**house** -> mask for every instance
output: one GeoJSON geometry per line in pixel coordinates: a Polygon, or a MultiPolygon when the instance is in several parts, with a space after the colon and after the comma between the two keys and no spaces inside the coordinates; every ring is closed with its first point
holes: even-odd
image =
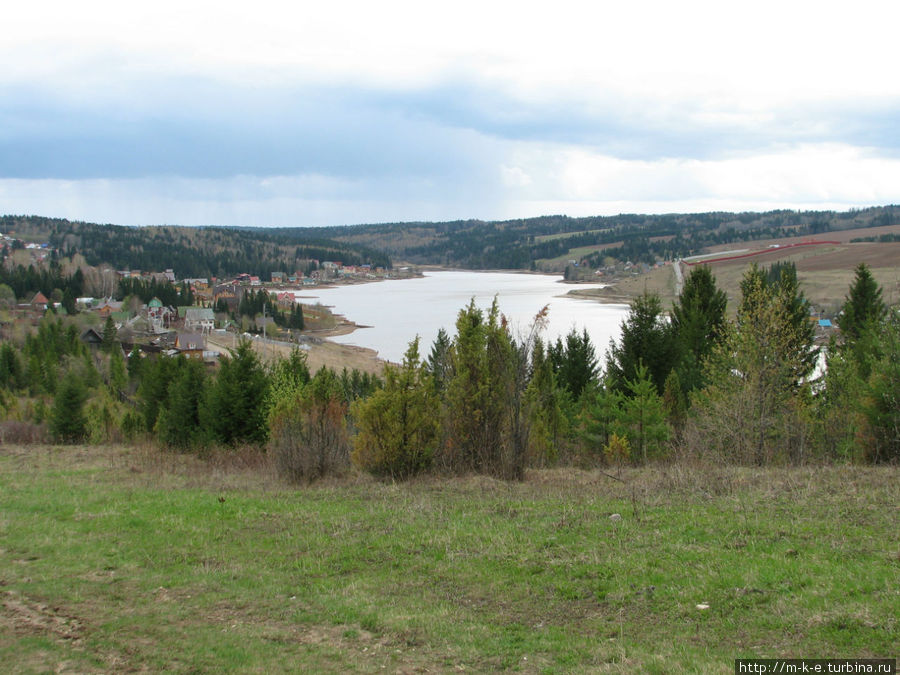
{"type": "Polygon", "coordinates": [[[290,309],[295,303],[296,299],[293,293],[287,292],[277,293],[277,304],[279,308],[284,309],[290,309]]]}
{"type": "Polygon", "coordinates": [[[89,328],[81,334],[80,339],[92,349],[92,350],[100,348],[103,342],[102,334],[93,328],[89,328]]]}
{"type": "Polygon", "coordinates": [[[203,359],[206,342],[205,336],[199,333],[189,333],[185,332],[177,334],[175,342],[175,348],[179,353],[184,355],[189,358],[203,359]]]}
{"type": "Polygon", "coordinates": [[[32,310],[39,312],[45,312],[49,304],[49,300],[39,291],[33,297],[29,304],[32,310]]]}
{"type": "Polygon", "coordinates": [[[99,307],[98,313],[100,317],[105,319],[113,313],[122,311],[122,301],[114,301],[110,300],[105,300],[103,305],[99,307]]]}
{"type": "Polygon", "coordinates": [[[185,330],[205,334],[210,333],[215,326],[215,321],[213,309],[208,308],[190,307],[185,311],[184,318],[184,324],[185,330]]]}
{"type": "Polygon", "coordinates": [[[162,332],[171,314],[171,309],[163,306],[161,302],[157,297],[151,299],[146,308],[147,318],[150,324],[151,330],[156,333],[162,332]]]}
{"type": "Polygon", "coordinates": [[[285,278],[285,274],[282,272],[271,272],[271,282],[275,284],[280,284],[284,283],[285,278]]]}

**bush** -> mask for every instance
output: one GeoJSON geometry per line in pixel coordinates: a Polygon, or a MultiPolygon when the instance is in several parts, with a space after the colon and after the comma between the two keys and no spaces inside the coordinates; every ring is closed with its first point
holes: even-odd
{"type": "Polygon", "coordinates": [[[48,441],[47,425],[30,423],[19,421],[5,421],[0,423],[0,444],[18,445],[44,443],[48,441]]]}
{"type": "Polygon", "coordinates": [[[269,416],[269,436],[268,449],[272,454],[278,473],[292,482],[312,481],[327,475],[340,474],[348,468],[350,447],[345,418],[348,407],[343,398],[339,380],[332,371],[323,368],[308,384],[287,393],[273,403],[269,416]]]}
{"type": "Polygon", "coordinates": [[[434,385],[434,381],[420,361],[418,351],[418,337],[410,344],[401,367],[385,366],[385,386],[367,398],[355,401],[352,414],[360,431],[354,440],[353,462],[360,468],[376,475],[405,478],[427,469],[430,465],[438,441],[440,425],[434,411],[439,407],[434,385]]]}

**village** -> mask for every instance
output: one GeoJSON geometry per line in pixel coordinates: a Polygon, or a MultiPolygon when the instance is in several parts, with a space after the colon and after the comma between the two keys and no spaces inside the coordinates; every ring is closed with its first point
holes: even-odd
{"type": "MultiPolygon", "coordinates": [[[[78,315],[81,340],[94,349],[112,340],[119,344],[126,357],[143,357],[150,354],[180,355],[212,365],[241,339],[266,339],[274,345],[306,349],[331,335],[352,330],[351,324],[319,304],[301,304],[299,293],[305,289],[418,276],[419,272],[408,267],[393,269],[368,265],[344,265],[338,261],[303,260],[307,274],[297,271],[291,274],[274,270],[267,281],[254,274],[242,273],[227,279],[209,278],[178,278],[175,271],[115,270],[106,266],[90,270],[88,277],[100,280],[85,287],[103,291],[100,297],[84,296],[75,298],[73,313],[56,289],[49,299],[41,290],[15,302],[5,301],[0,327],[4,336],[12,335],[16,326],[36,325],[47,312],[78,315]],[[135,293],[122,293],[122,289],[165,289],[145,302],[135,293]],[[179,298],[176,302],[165,302],[156,295],[179,298]]],[[[56,253],[48,244],[25,242],[3,234],[0,243],[8,263],[46,266],[56,259],[56,253]]]]}

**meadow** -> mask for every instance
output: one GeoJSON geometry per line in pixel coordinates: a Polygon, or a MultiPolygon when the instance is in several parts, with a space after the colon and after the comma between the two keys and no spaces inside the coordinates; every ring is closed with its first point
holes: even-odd
{"type": "Polygon", "coordinates": [[[278,480],[265,457],[248,451],[198,458],[140,446],[2,446],[0,450],[0,663],[4,672],[349,672],[732,673],[737,657],[895,657],[900,639],[900,468],[833,465],[759,468],[670,464],[585,470],[566,468],[529,471],[524,482],[508,483],[480,476],[418,479],[397,485],[354,474],[305,487],[278,480]]]}

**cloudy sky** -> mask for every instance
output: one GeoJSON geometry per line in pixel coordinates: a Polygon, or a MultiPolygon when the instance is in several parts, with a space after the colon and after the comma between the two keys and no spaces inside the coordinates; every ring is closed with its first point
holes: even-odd
{"type": "Polygon", "coordinates": [[[38,1],[5,8],[0,46],[0,213],[25,213],[122,224],[327,225],[411,220],[496,219],[553,214],[581,215],[787,208],[837,209],[900,202],[900,83],[896,34],[900,5],[882,0],[722,2],[718,0],[599,2],[414,1],[248,2],[46,2],[38,1]]]}

